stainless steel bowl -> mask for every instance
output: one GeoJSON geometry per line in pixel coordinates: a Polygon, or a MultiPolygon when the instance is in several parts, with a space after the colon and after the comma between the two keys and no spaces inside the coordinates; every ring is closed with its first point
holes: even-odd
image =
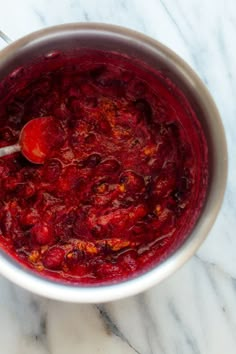
{"type": "Polygon", "coordinates": [[[189,66],[173,52],[160,43],[144,35],[125,28],[110,25],[91,23],[76,24],[78,23],[52,27],[28,35],[10,44],[0,52],[0,80],[20,65],[30,62],[35,58],[56,49],[65,50],[82,47],[125,53],[132,57],[136,57],[156,69],[166,71],[173,82],[177,84],[185,94],[199,117],[208,142],[210,175],[206,200],[198,220],[189,236],[173,255],[164,261],[145,273],[135,278],[112,285],[94,286],[77,286],[60,283],[45,278],[32,272],[24,267],[6,254],[4,250],[0,250],[0,271],[5,277],[24,288],[41,295],[58,300],[86,303],[104,302],[122,298],[139,293],[160,282],[175,271],[193,255],[206,237],[215,220],[220,208],[225,190],[227,174],[227,149],[224,131],[218,111],[208,91],[202,82],[189,66]]]}

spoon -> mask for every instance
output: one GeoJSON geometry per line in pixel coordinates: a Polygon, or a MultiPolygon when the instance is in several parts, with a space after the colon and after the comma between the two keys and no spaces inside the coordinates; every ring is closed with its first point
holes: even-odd
{"type": "Polygon", "coordinates": [[[58,140],[59,127],[56,120],[53,116],[44,116],[46,117],[41,117],[30,120],[21,130],[19,139],[18,143],[13,145],[0,148],[0,157],[2,157],[17,152],[21,151],[25,158],[31,162],[37,164],[43,164],[49,153],[53,146],[54,147],[58,140]]]}

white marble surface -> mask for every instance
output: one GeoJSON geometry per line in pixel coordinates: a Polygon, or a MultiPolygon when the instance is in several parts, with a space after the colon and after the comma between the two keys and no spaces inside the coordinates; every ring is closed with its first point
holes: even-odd
{"type": "Polygon", "coordinates": [[[228,185],[222,210],[207,240],[195,256],[178,272],[160,285],[138,296],[117,302],[96,306],[68,304],[51,301],[35,296],[0,278],[0,354],[96,354],[130,354],[134,353],[149,354],[236,354],[236,238],[234,233],[236,228],[236,166],[235,162],[236,152],[235,144],[236,138],[236,51],[235,47],[236,29],[236,4],[235,0],[109,0],[0,0],[0,28],[14,39],[35,30],[51,25],[62,23],[80,21],[93,21],[119,24],[141,31],[161,41],[174,50],[188,62],[198,73],[210,90],[220,110],[227,135],[230,161],[228,185]]]}

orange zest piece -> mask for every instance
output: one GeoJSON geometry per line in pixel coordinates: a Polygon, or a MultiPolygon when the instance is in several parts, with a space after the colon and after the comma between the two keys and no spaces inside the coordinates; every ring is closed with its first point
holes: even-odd
{"type": "Polygon", "coordinates": [[[96,246],[93,242],[79,241],[77,244],[77,248],[81,251],[83,251],[90,254],[97,254],[98,252],[98,250],[96,246]]]}
{"type": "Polygon", "coordinates": [[[133,247],[140,244],[134,241],[124,240],[117,238],[113,238],[115,239],[106,239],[97,241],[98,244],[102,246],[108,246],[111,250],[116,251],[118,251],[124,248],[129,247],[133,247]]]}
{"type": "Polygon", "coordinates": [[[39,252],[37,250],[33,250],[28,257],[28,258],[30,262],[35,263],[37,262],[40,256],[39,252]]]}
{"type": "Polygon", "coordinates": [[[120,192],[125,192],[126,188],[125,189],[125,184],[120,184],[119,187],[120,192]]]}
{"type": "Polygon", "coordinates": [[[143,151],[146,156],[147,156],[151,155],[155,153],[156,148],[153,144],[153,146],[146,146],[143,151]]]}

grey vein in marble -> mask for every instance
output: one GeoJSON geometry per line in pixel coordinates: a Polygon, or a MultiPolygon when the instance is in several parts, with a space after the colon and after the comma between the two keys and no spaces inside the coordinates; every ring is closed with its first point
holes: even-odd
{"type": "Polygon", "coordinates": [[[96,307],[99,312],[99,313],[104,324],[104,326],[109,335],[111,333],[113,334],[119,338],[124,342],[132,349],[133,349],[135,353],[140,354],[140,352],[136,350],[133,346],[120,330],[117,326],[112,320],[106,309],[106,306],[104,305],[97,305],[96,307]]]}

